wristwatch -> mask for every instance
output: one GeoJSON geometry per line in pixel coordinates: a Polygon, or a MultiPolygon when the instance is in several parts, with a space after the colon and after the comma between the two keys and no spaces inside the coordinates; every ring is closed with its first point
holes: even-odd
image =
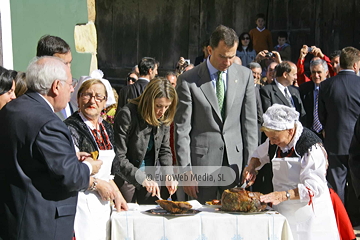
{"type": "Polygon", "coordinates": [[[290,194],[287,190],[286,192],[286,196],[287,200],[290,200],[290,194]]]}
{"type": "Polygon", "coordinates": [[[96,178],[94,176],[93,181],[91,187],[90,186],[89,190],[94,191],[97,189],[97,185],[98,183],[96,178]]]}

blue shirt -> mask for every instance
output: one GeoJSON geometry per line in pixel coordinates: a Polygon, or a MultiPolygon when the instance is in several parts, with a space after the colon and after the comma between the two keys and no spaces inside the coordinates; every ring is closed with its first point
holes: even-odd
{"type": "MultiPolygon", "coordinates": [[[[211,81],[214,88],[216,94],[216,82],[218,78],[218,74],[219,70],[218,71],[215,67],[214,68],[210,62],[210,57],[211,57],[210,55],[207,59],[207,65],[209,72],[211,81]]],[[[222,74],[222,79],[224,83],[225,91],[226,94],[227,86],[227,70],[225,70],[222,74]]]]}

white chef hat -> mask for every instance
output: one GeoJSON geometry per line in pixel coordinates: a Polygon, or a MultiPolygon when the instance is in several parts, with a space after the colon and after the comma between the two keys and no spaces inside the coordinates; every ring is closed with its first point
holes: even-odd
{"type": "Polygon", "coordinates": [[[91,76],[81,76],[72,94],[71,99],[70,101],[73,106],[78,106],[77,99],[77,94],[80,87],[85,81],[92,79],[96,79],[101,80],[101,81],[105,86],[107,93],[108,97],[107,98],[106,106],[104,107],[108,107],[116,103],[115,98],[111,85],[109,81],[103,78],[104,75],[103,72],[99,69],[95,70],[89,75],[91,76]]]}
{"type": "Polygon", "coordinates": [[[283,105],[277,104],[273,104],[272,106],[268,108],[266,112],[263,115],[263,121],[264,121],[262,126],[273,130],[278,130],[280,131],[294,128],[295,120],[296,122],[299,118],[299,113],[293,108],[283,105]]]}

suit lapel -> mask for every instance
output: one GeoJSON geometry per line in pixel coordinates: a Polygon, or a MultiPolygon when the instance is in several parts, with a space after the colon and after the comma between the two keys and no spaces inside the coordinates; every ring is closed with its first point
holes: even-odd
{"type": "Polygon", "coordinates": [[[201,90],[208,101],[220,119],[221,119],[221,114],[219,109],[218,102],[214,89],[213,84],[212,84],[208,69],[206,64],[201,64],[201,66],[199,72],[199,85],[201,90]]]}
{"type": "Polygon", "coordinates": [[[236,77],[238,76],[237,71],[235,67],[230,67],[228,70],[228,74],[226,94],[226,107],[225,116],[228,116],[231,110],[232,104],[233,106],[234,99],[236,95],[239,79],[236,77]]]}
{"type": "Polygon", "coordinates": [[[276,83],[274,82],[272,83],[273,85],[274,94],[281,100],[282,104],[287,106],[292,107],[287,100],[284,95],[276,85],[276,83]]]}

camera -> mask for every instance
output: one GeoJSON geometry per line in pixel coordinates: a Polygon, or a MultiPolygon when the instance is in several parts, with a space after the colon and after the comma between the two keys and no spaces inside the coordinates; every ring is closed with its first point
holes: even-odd
{"type": "Polygon", "coordinates": [[[267,58],[273,57],[274,54],[271,52],[269,52],[265,54],[265,57],[269,57],[267,58]]]}
{"type": "Polygon", "coordinates": [[[308,52],[310,53],[313,49],[314,48],[308,47],[308,52]]]}

